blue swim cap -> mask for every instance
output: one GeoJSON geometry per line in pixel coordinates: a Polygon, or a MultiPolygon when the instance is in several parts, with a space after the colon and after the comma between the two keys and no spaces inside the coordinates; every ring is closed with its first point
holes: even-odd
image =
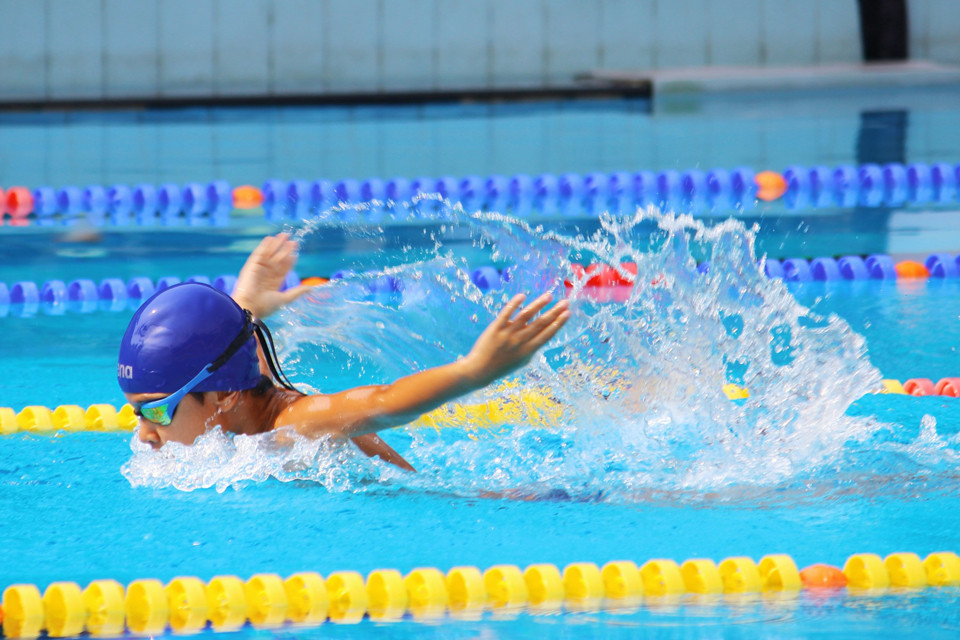
{"type": "Polygon", "coordinates": [[[120,347],[118,366],[118,382],[124,393],[173,393],[189,381],[205,367],[222,355],[246,327],[250,330],[250,339],[212,375],[199,383],[192,391],[234,391],[255,387],[260,378],[255,335],[246,312],[228,295],[208,285],[190,282],[176,285],[152,295],[135,313],[128,326],[120,347]]]}

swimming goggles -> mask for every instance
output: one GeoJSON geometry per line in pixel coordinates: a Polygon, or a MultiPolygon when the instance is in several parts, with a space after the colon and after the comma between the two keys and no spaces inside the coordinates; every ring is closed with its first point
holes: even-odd
{"type": "Polygon", "coordinates": [[[179,403],[187,394],[204,380],[212,375],[228,361],[249,339],[254,332],[255,325],[250,312],[245,310],[246,318],[244,325],[240,332],[226,348],[220,356],[207,365],[195,376],[177,391],[163,398],[145,402],[132,404],[135,413],[160,426],[167,426],[171,424],[179,403]]]}

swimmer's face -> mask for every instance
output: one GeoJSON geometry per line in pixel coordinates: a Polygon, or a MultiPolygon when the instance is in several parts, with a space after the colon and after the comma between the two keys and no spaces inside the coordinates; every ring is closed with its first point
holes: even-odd
{"type": "MultiPolygon", "coordinates": [[[[151,445],[154,449],[158,449],[168,442],[176,442],[188,445],[192,445],[198,437],[206,432],[208,423],[217,412],[217,405],[211,392],[211,397],[206,397],[203,404],[189,393],[180,401],[169,425],[165,426],[159,425],[139,415],[138,436],[141,442],[151,445]]],[[[131,404],[142,403],[163,398],[169,394],[128,394],[124,395],[131,404]]]]}

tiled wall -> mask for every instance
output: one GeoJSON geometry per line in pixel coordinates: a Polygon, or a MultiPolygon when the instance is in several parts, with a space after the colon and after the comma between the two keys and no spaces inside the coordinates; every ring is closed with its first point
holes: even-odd
{"type": "MultiPolygon", "coordinates": [[[[857,0],[154,0],[1,0],[0,5],[0,100],[232,95],[549,86],[568,83],[576,74],[593,69],[655,69],[710,65],[811,65],[859,61],[860,51],[857,0]]],[[[910,0],[911,44],[915,57],[960,63],[960,13],[954,0],[910,0]]]]}
{"type": "Polygon", "coordinates": [[[151,110],[101,113],[80,111],[45,114],[2,114],[0,120],[0,184],[49,185],[208,181],[221,178],[235,183],[260,183],[267,178],[295,179],[487,175],[492,174],[633,171],[747,166],[781,171],[791,164],[832,166],[857,163],[857,141],[864,125],[860,111],[909,111],[905,132],[871,131],[892,141],[901,135],[905,162],[957,162],[960,136],[955,107],[960,91],[937,87],[890,101],[888,94],[879,95],[876,103],[864,103],[860,97],[832,96],[798,102],[785,97],[762,108],[745,100],[716,105],[699,112],[647,113],[644,101],[580,101],[461,105],[364,106],[308,108],[151,110]]]}

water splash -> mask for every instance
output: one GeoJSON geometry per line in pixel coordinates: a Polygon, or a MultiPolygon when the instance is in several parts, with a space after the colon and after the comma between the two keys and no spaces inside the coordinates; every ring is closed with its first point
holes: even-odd
{"type": "MultiPolygon", "coordinates": [[[[627,218],[601,217],[598,230],[588,237],[564,234],[496,213],[469,213],[435,200],[414,204],[443,220],[425,229],[431,242],[408,250],[408,260],[399,266],[359,274],[316,289],[283,312],[274,324],[284,368],[303,387],[328,393],[356,384],[385,382],[417,370],[445,363],[464,353],[507,298],[515,294],[548,291],[571,298],[574,317],[552,343],[513,379],[519,388],[549,395],[563,407],[562,416],[549,426],[531,414],[499,429],[474,429],[467,418],[447,429],[398,430],[385,436],[421,470],[407,475],[330,444],[295,438],[284,450],[267,439],[208,434],[193,447],[166,447],[159,453],[138,450],[123,471],[134,485],[223,488],[261,479],[310,480],[333,490],[359,491],[396,486],[473,495],[495,494],[636,500],[663,491],[696,496],[731,486],[773,487],[835,471],[849,453],[849,443],[865,443],[881,427],[874,420],[846,414],[851,402],[880,387],[880,374],[867,360],[865,340],[837,316],[819,316],[797,302],[782,282],[765,278],[757,267],[753,231],[734,219],[707,226],[691,218],[645,210],[627,218]],[[596,290],[572,275],[570,260],[619,266],[623,262],[636,263],[635,286],[614,292],[622,302],[597,300],[596,290]],[[444,240],[452,230],[508,269],[503,289],[483,293],[471,281],[467,262],[444,240]],[[749,399],[728,401],[722,386],[729,381],[749,388],[749,399]],[[710,260],[710,270],[702,273],[696,259],[710,260]]],[[[465,404],[500,400],[515,393],[492,387],[460,400],[465,404]]],[[[317,226],[350,217],[342,208],[297,231],[306,240],[317,226]]],[[[371,237],[383,230],[344,225],[344,233],[371,237]]]]}

